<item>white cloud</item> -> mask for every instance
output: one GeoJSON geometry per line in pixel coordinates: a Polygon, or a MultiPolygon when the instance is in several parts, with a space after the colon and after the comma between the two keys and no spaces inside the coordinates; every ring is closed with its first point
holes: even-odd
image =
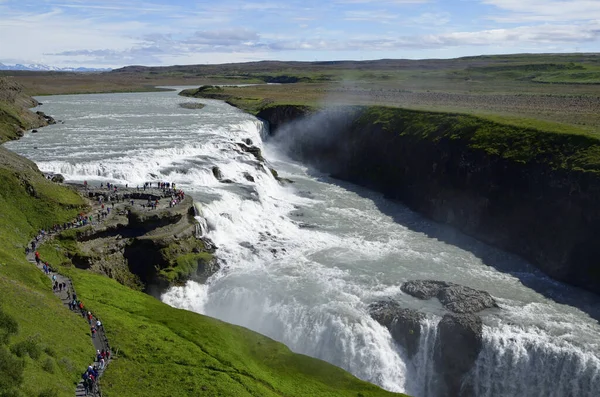
{"type": "Polygon", "coordinates": [[[153,64],[164,63],[167,58],[175,56],[184,57],[192,53],[251,54],[256,52],[265,53],[275,53],[285,51],[388,51],[412,49],[445,49],[455,47],[484,46],[493,46],[499,48],[512,48],[516,46],[550,49],[562,44],[598,41],[600,34],[600,25],[590,25],[577,30],[570,25],[545,25],[537,26],[486,30],[470,32],[456,32],[437,34],[394,37],[390,35],[383,37],[374,36],[350,37],[344,40],[337,38],[324,38],[300,39],[289,36],[273,36],[266,38],[255,32],[243,29],[234,29],[215,31],[201,31],[181,40],[175,40],[169,36],[159,35],[147,36],[143,45],[118,51],[110,50],[78,50],[64,51],[54,55],[71,57],[76,56],[91,58],[96,57],[103,64],[113,63],[121,59],[131,60],[140,59],[153,64]]]}
{"type": "Polygon", "coordinates": [[[410,19],[410,22],[424,27],[435,27],[444,25],[450,22],[451,18],[450,14],[446,12],[432,13],[428,12],[420,15],[416,17],[410,19]]]}
{"type": "Polygon", "coordinates": [[[539,21],[548,22],[552,21],[559,22],[574,21],[578,20],[583,21],[600,20],[600,1],[596,0],[493,0],[483,0],[483,3],[494,6],[506,12],[504,14],[489,16],[490,18],[499,22],[511,22],[513,23],[539,21]]]}
{"type": "Polygon", "coordinates": [[[268,59],[284,55],[290,59],[323,59],[341,56],[359,58],[368,53],[370,57],[403,57],[407,54],[464,54],[467,48],[474,53],[492,48],[502,51],[545,51],[579,47],[592,48],[598,45],[600,32],[600,0],[474,0],[457,2],[461,4],[484,3],[487,10],[495,10],[493,15],[476,14],[473,6],[467,18],[485,22],[498,28],[477,28],[467,23],[457,29],[456,23],[464,23],[463,8],[447,13],[439,6],[443,0],[334,0],[330,3],[319,0],[260,1],[222,0],[216,3],[199,2],[191,3],[185,9],[162,0],[55,0],[32,0],[36,6],[30,7],[23,2],[0,0],[0,37],[15,37],[10,40],[0,40],[0,55],[5,59],[24,59],[61,66],[74,62],[89,65],[163,64],[228,60],[268,59]],[[489,18],[511,24],[489,22],[489,18]]]}
{"type": "Polygon", "coordinates": [[[344,14],[344,19],[350,21],[361,21],[384,22],[389,22],[389,20],[397,19],[399,15],[388,12],[384,10],[370,10],[368,11],[346,11],[344,14]]]}

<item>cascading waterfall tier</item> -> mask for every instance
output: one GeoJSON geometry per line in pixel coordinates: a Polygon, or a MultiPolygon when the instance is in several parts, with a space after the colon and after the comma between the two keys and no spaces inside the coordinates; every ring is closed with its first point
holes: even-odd
{"type": "Polygon", "coordinates": [[[564,397],[589,396],[600,396],[600,359],[595,355],[578,348],[567,342],[559,343],[538,328],[525,330],[514,326],[505,325],[498,328],[484,327],[484,347],[471,374],[466,381],[473,385],[476,396],[486,397],[501,396],[564,397]]]}

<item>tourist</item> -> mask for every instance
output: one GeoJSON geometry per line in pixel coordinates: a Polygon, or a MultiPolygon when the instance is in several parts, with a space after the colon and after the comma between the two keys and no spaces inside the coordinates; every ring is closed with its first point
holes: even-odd
{"type": "Polygon", "coordinates": [[[88,372],[86,372],[82,375],[83,381],[84,391],[86,396],[88,395],[91,390],[90,389],[89,376],[88,372]]]}

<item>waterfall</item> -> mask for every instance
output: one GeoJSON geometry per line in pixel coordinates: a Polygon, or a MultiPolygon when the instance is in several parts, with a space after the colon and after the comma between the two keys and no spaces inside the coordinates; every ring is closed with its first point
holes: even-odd
{"type": "Polygon", "coordinates": [[[194,201],[194,209],[196,222],[197,220],[195,234],[196,238],[201,238],[205,236],[208,232],[208,224],[206,219],[203,215],[200,203],[194,201]]]}
{"type": "Polygon", "coordinates": [[[424,397],[434,397],[438,395],[438,386],[439,378],[436,373],[435,368],[435,355],[436,343],[438,335],[438,325],[441,318],[428,315],[421,323],[419,344],[418,351],[412,359],[412,363],[414,370],[414,374],[412,374],[412,380],[409,384],[414,383],[414,387],[407,388],[408,392],[415,396],[424,397]]]}
{"type": "Polygon", "coordinates": [[[484,346],[472,371],[465,381],[473,385],[477,397],[511,396],[568,397],[593,397],[600,396],[600,358],[566,342],[558,343],[546,333],[538,329],[524,329],[514,326],[503,325],[498,328],[484,326],[483,333],[484,346]]]}

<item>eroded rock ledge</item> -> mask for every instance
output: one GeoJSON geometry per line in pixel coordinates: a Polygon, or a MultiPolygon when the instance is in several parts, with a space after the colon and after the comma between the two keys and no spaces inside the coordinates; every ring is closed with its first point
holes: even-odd
{"type": "MultiPolygon", "coordinates": [[[[442,395],[468,397],[473,395],[473,389],[462,381],[473,367],[483,346],[483,327],[482,320],[476,313],[485,309],[499,307],[489,293],[449,282],[430,280],[415,280],[404,283],[401,287],[402,291],[419,299],[430,299],[436,296],[445,308],[452,312],[444,314],[435,331],[434,352],[434,365],[438,375],[437,394],[442,395]]],[[[411,359],[423,348],[421,339],[425,330],[423,326],[426,315],[416,310],[402,307],[401,303],[391,300],[383,300],[371,304],[368,309],[371,317],[387,328],[394,339],[407,353],[411,359]]]]}
{"type": "MultiPolygon", "coordinates": [[[[108,200],[109,193],[103,190],[84,191],[97,204],[101,195],[106,208],[111,208],[111,215],[99,225],[70,230],[61,234],[58,238],[65,246],[71,240],[76,248],[70,250],[67,254],[75,266],[107,275],[123,284],[143,290],[154,295],[159,295],[171,286],[183,283],[191,279],[202,283],[219,269],[219,265],[213,255],[215,249],[212,243],[199,235],[198,224],[195,218],[196,212],[193,201],[188,195],[173,208],[164,204],[170,200],[170,196],[157,189],[146,191],[124,190],[114,208],[108,200]],[[152,210],[145,206],[148,201],[154,202],[163,201],[162,208],[152,210]]],[[[95,211],[90,214],[96,219],[100,215],[95,211]]],[[[98,203],[95,208],[102,212],[98,203]]]]}

